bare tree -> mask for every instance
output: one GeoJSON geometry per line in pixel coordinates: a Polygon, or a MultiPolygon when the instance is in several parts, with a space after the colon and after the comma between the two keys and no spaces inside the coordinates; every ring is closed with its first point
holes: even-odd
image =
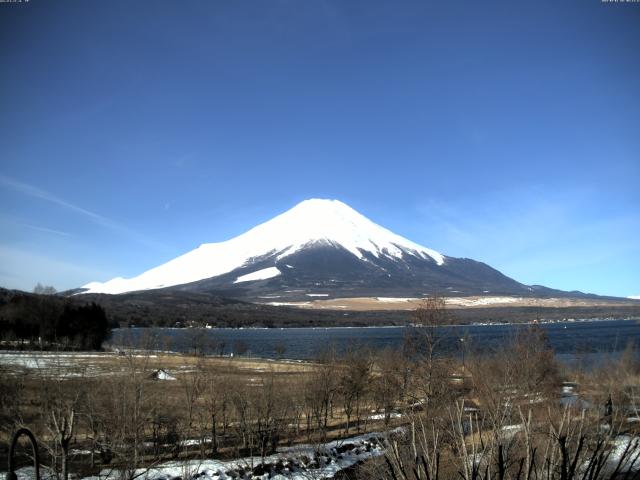
{"type": "Polygon", "coordinates": [[[68,460],[70,444],[75,432],[75,403],[59,409],[51,409],[51,416],[52,420],[51,425],[51,431],[53,437],[61,449],[61,457],[62,479],[68,480],[68,460]]]}
{"type": "Polygon", "coordinates": [[[262,387],[252,396],[253,408],[255,414],[254,431],[263,464],[267,453],[275,451],[281,436],[287,424],[287,420],[290,409],[290,399],[283,390],[279,388],[273,372],[265,378],[262,387]]]}
{"type": "Polygon", "coordinates": [[[274,352],[275,352],[278,359],[282,359],[287,349],[285,344],[281,342],[279,342],[274,345],[274,352]]]}
{"type": "Polygon", "coordinates": [[[100,404],[98,410],[102,415],[103,437],[102,448],[104,459],[124,467],[118,474],[124,479],[133,479],[136,475],[136,469],[144,467],[149,468],[159,461],[159,455],[144,458],[147,429],[153,428],[154,418],[165,417],[158,403],[163,401],[159,396],[150,394],[148,389],[154,380],[151,379],[152,369],[150,364],[151,356],[137,352],[129,352],[119,358],[122,363],[122,372],[100,382],[99,388],[103,391],[98,400],[100,404]]]}
{"type": "Polygon", "coordinates": [[[345,435],[349,434],[352,419],[355,415],[357,430],[360,431],[361,411],[363,398],[366,394],[370,384],[373,366],[370,352],[364,349],[350,350],[340,359],[341,367],[339,371],[338,390],[346,418],[345,435]]]}
{"type": "Polygon", "coordinates": [[[306,378],[305,388],[306,394],[306,403],[309,408],[308,420],[314,418],[316,430],[322,442],[326,437],[329,415],[338,387],[335,372],[335,353],[332,349],[321,354],[317,367],[308,374],[306,378]]]}
{"type": "Polygon", "coordinates": [[[409,364],[414,366],[410,369],[411,379],[406,378],[406,382],[411,382],[414,397],[414,401],[419,401],[425,409],[433,406],[434,402],[443,400],[448,389],[451,366],[449,361],[441,350],[441,344],[445,337],[441,327],[451,321],[444,298],[436,295],[432,295],[424,299],[416,310],[412,311],[413,328],[405,340],[404,354],[409,364]]]}
{"type": "Polygon", "coordinates": [[[57,290],[52,286],[45,286],[38,282],[34,288],[33,293],[44,295],[53,295],[57,293],[57,290]]]}
{"type": "Polygon", "coordinates": [[[239,340],[235,342],[234,341],[233,349],[234,353],[238,355],[243,355],[247,353],[249,349],[249,347],[246,342],[242,341],[243,340],[239,340]]]}
{"type": "Polygon", "coordinates": [[[228,414],[230,402],[230,398],[231,385],[229,379],[224,374],[218,374],[210,368],[205,374],[203,396],[210,424],[211,444],[211,454],[215,456],[218,452],[220,433],[225,436],[228,424],[228,414]],[[218,424],[222,423],[222,432],[218,431],[218,424]]]}
{"type": "MultiPolygon", "coordinates": [[[[199,419],[197,414],[199,410],[198,403],[204,391],[206,378],[204,371],[203,361],[202,357],[198,357],[196,364],[191,372],[181,375],[179,380],[183,395],[184,402],[182,402],[185,419],[182,435],[183,439],[189,439],[192,435],[195,425],[199,419]]],[[[200,445],[202,445],[204,439],[200,437],[200,445]]],[[[186,442],[183,444],[186,446],[186,442]]]]}
{"type": "Polygon", "coordinates": [[[77,411],[85,393],[84,389],[85,383],[76,379],[70,380],[65,379],[63,368],[60,365],[54,377],[40,379],[40,392],[42,403],[40,414],[47,431],[47,435],[41,435],[41,437],[52,439],[48,442],[43,442],[54,464],[54,469],[57,474],[59,466],[60,478],[64,480],[68,479],[69,469],[68,465],[70,448],[75,436],[77,427],[77,411]]]}
{"type": "Polygon", "coordinates": [[[251,431],[251,419],[253,414],[251,410],[252,405],[249,401],[249,390],[246,385],[240,385],[236,384],[231,386],[230,393],[230,402],[233,412],[233,429],[236,433],[237,440],[236,447],[237,454],[248,452],[252,444],[251,431]]]}
{"type": "Polygon", "coordinates": [[[402,379],[403,372],[402,367],[398,368],[402,363],[401,359],[402,355],[398,350],[392,349],[386,349],[377,355],[375,374],[372,379],[372,386],[371,384],[373,399],[377,410],[383,412],[385,423],[387,425],[402,395],[402,379]]]}

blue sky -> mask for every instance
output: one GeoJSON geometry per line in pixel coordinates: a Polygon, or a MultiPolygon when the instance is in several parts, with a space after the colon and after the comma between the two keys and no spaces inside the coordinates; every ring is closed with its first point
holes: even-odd
{"type": "Polygon", "coordinates": [[[523,283],[621,296],[640,294],[640,4],[604,3],[598,0],[515,2],[348,1],[111,1],[97,2],[32,0],[24,3],[0,3],[0,231],[0,286],[30,290],[38,281],[63,289],[116,276],[134,276],[206,242],[226,240],[310,197],[338,198],[387,228],[447,255],[480,259],[523,283]]]}

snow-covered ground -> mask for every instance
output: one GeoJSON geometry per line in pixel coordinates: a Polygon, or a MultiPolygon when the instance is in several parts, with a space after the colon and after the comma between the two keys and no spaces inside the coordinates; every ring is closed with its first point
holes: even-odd
{"type": "Polygon", "coordinates": [[[69,377],[75,376],[94,375],[98,373],[93,362],[103,360],[106,354],[102,353],[94,354],[82,353],[26,352],[4,351],[0,351],[0,366],[9,367],[13,370],[18,369],[36,371],[41,374],[46,375],[66,376],[69,377]]]}
{"type": "Polygon", "coordinates": [[[10,366],[16,366],[31,369],[62,367],[68,367],[73,365],[77,365],[77,362],[83,360],[94,360],[98,355],[89,354],[61,353],[29,352],[21,353],[10,351],[0,351],[0,364],[10,366]]]}
{"type": "Polygon", "coordinates": [[[622,461],[620,471],[623,472],[631,471],[636,472],[640,470],[640,438],[627,435],[620,435],[614,441],[614,445],[607,462],[610,468],[615,468],[622,461]]]}
{"type": "MultiPolygon", "coordinates": [[[[28,370],[40,375],[64,377],[95,376],[113,374],[113,360],[118,357],[116,353],[104,352],[87,353],[71,352],[49,352],[31,351],[27,352],[5,351],[0,350],[0,366],[14,372],[22,370],[28,370]]],[[[134,357],[157,358],[156,354],[133,354],[134,357]]]]}
{"type": "MultiPolygon", "coordinates": [[[[319,446],[306,444],[289,447],[279,448],[278,453],[265,457],[264,465],[258,456],[226,461],[210,459],[166,462],[149,469],[140,469],[135,472],[137,480],[177,480],[178,478],[186,480],[227,480],[234,479],[255,480],[305,480],[333,478],[337,472],[363,461],[383,454],[382,435],[378,433],[370,433],[341,440],[332,441],[319,446]]],[[[104,470],[99,475],[85,478],[84,480],[114,480],[122,478],[122,472],[113,470],[104,470]]],[[[17,471],[18,480],[34,480],[33,468],[27,467],[17,471]]],[[[40,476],[45,480],[50,479],[46,473],[40,476]]],[[[5,473],[0,473],[2,479],[5,473]]]]}

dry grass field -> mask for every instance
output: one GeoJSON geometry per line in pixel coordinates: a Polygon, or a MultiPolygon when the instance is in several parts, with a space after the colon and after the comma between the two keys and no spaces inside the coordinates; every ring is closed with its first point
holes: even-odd
{"type": "MultiPolygon", "coordinates": [[[[135,351],[120,354],[111,352],[92,353],[0,351],[0,366],[3,425],[0,429],[0,462],[6,453],[13,425],[25,425],[35,430],[40,441],[55,444],[55,435],[51,428],[49,411],[71,409],[86,418],[94,408],[111,410],[96,414],[100,422],[126,422],[117,428],[126,430],[134,419],[131,410],[140,409],[140,434],[149,438],[154,422],[163,423],[161,429],[173,431],[183,444],[179,455],[187,458],[196,452],[204,453],[199,444],[210,446],[212,414],[220,415],[217,427],[221,429],[219,455],[233,457],[239,453],[237,443],[247,441],[245,437],[258,435],[249,424],[255,421],[278,422],[277,429],[288,444],[319,440],[315,430],[322,414],[327,418],[321,436],[323,441],[338,438],[344,433],[345,414],[338,406],[331,406],[331,412],[309,406],[315,399],[312,385],[322,369],[329,383],[323,395],[334,395],[337,387],[339,365],[334,365],[331,370],[317,363],[288,360],[274,360],[238,357],[209,357],[184,354],[135,351]],[[114,418],[119,410],[123,418],[114,418]]],[[[76,422],[73,440],[75,450],[88,450],[93,441],[91,427],[94,419],[83,418],[83,422],[76,422]]],[[[374,406],[368,402],[363,410],[362,432],[384,423],[382,417],[369,418],[368,412],[374,406]]]]}

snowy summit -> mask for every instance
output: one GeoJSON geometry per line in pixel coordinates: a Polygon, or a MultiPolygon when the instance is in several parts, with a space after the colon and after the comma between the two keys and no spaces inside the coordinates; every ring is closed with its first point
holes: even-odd
{"type": "Polygon", "coordinates": [[[104,293],[115,294],[133,291],[155,289],[185,284],[223,275],[240,268],[244,272],[233,280],[234,284],[263,280],[276,277],[282,274],[282,269],[294,268],[286,263],[286,258],[309,247],[323,245],[344,249],[358,259],[366,262],[369,258],[400,261],[409,256],[440,266],[445,265],[445,257],[439,253],[410,241],[374,223],[347,205],[337,200],[311,199],[302,202],[286,212],[226,242],[204,244],[194,250],[130,279],[116,278],[104,283],[93,282],[83,286],[85,293],[104,293]],[[264,263],[258,261],[273,257],[270,266],[257,268],[251,272],[250,266],[264,263]]]}

